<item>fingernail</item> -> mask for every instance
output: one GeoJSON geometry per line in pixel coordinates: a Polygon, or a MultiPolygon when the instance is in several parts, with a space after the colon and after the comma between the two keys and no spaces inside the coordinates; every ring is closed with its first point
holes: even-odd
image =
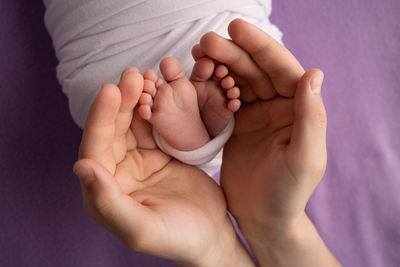
{"type": "Polygon", "coordinates": [[[90,184],[95,181],[95,177],[93,171],[90,169],[83,168],[75,170],[74,171],[75,173],[78,177],[81,182],[84,186],[88,186],[90,184]]]}
{"type": "Polygon", "coordinates": [[[324,78],[323,72],[319,71],[311,78],[310,83],[311,91],[315,93],[320,93],[321,91],[322,85],[324,78]]]}

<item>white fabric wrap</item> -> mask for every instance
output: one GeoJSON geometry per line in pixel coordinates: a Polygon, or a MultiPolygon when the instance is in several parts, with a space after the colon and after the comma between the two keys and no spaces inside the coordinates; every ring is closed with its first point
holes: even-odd
{"type": "Polygon", "coordinates": [[[198,43],[201,36],[208,31],[214,31],[221,35],[227,37],[227,26],[233,19],[241,17],[258,26],[280,41],[282,36],[279,30],[267,20],[271,11],[271,0],[128,0],[44,0],[46,8],[45,19],[46,26],[52,38],[56,54],[59,61],[57,68],[57,77],[62,87],[63,92],[68,96],[71,115],[76,123],[83,128],[90,107],[102,85],[106,83],[117,83],[123,70],[128,67],[135,66],[142,72],[148,69],[158,70],[158,65],[161,59],[167,56],[172,56],[178,59],[188,76],[194,62],[191,56],[191,49],[194,44],[198,43]]]}
{"type": "Polygon", "coordinates": [[[156,143],[161,150],[175,158],[185,163],[193,165],[201,165],[213,160],[228,140],[232,134],[234,129],[234,119],[232,119],[221,133],[220,133],[209,142],[203,146],[194,150],[190,151],[181,151],[174,148],[166,142],[153,127],[153,136],[156,143]]]}

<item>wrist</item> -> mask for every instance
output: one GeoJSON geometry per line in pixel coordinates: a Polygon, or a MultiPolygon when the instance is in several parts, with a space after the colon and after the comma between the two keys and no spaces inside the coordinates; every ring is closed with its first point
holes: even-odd
{"type": "Polygon", "coordinates": [[[235,266],[239,267],[246,266],[251,267],[255,266],[253,260],[250,256],[246,249],[237,237],[237,241],[233,247],[226,247],[219,250],[214,253],[208,257],[205,257],[203,261],[195,267],[205,267],[218,266],[235,267],[235,266]]]}
{"type": "Polygon", "coordinates": [[[245,236],[255,255],[261,266],[340,266],[340,264],[331,253],[326,246],[312,223],[304,212],[296,218],[289,220],[279,221],[266,223],[253,221],[247,221],[239,223],[240,229],[245,236]]]}
{"type": "Polygon", "coordinates": [[[294,240],[301,239],[301,235],[304,230],[305,232],[304,225],[307,220],[307,216],[304,212],[295,218],[273,218],[269,217],[259,218],[261,217],[246,219],[237,219],[238,224],[241,231],[246,238],[248,242],[255,244],[259,242],[266,243],[279,243],[294,242],[294,240]],[[262,239],[259,237],[265,237],[262,239]]]}
{"type": "Polygon", "coordinates": [[[190,267],[212,267],[216,266],[220,267],[234,267],[236,266],[241,267],[245,267],[249,266],[254,267],[255,265],[253,260],[235,232],[233,230],[228,233],[219,233],[219,237],[217,242],[211,246],[207,253],[203,255],[197,260],[191,263],[177,263],[181,266],[190,267]]]}

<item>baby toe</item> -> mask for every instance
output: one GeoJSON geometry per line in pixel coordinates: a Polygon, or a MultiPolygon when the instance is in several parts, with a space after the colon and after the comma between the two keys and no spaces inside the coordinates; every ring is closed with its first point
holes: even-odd
{"type": "Polygon", "coordinates": [[[219,80],[223,78],[228,75],[229,71],[227,67],[225,65],[221,64],[217,66],[214,72],[215,77],[219,80]]]}
{"type": "Polygon", "coordinates": [[[155,84],[158,78],[159,78],[157,74],[154,70],[149,69],[145,71],[143,75],[144,79],[147,80],[153,81],[155,84]]]}
{"type": "Polygon", "coordinates": [[[141,117],[146,120],[150,120],[152,116],[152,114],[151,107],[148,105],[141,105],[139,106],[137,111],[140,116],[141,117]]]}
{"type": "Polygon", "coordinates": [[[227,90],[227,94],[226,92],[228,98],[231,99],[238,99],[240,96],[240,91],[238,87],[234,87],[232,88],[227,90]]]}
{"type": "Polygon", "coordinates": [[[164,82],[162,78],[153,70],[149,69],[144,72],[143,77],[145,80],[152,81],[155,85],[157,87],[163,84],[164,82]]]}
{"type": "Polygon", "coordinates": [[[227,104],[227,107],[230,111],[235,112],[237,112],[239,109],[241,105],[241,103],[239,99],[234,99],[230,100],[227,104]]]}
{"type": "Polygon", "coordinates": [[[155,97],[156,93],[157,90],[154,82],[150,80],[144,80],[144,83],[143,92],[150,94],[153,97],[155,97]]]}
{"type": "Polygon", "coordinates": [[[224,78],[221,81],[221,87],[224,89],[229,89],[235,86],[235,82],[233,78],[230,76],[228,76],[224,78]]]}
{"type": "Polygon", "coordinates": [[[151,107],[153,103],[153,99],[151,95],[147,93],[142,93],[142,94],[139,99],[139,104],[142,105],[149,105],[147,106],[151,107]]]}

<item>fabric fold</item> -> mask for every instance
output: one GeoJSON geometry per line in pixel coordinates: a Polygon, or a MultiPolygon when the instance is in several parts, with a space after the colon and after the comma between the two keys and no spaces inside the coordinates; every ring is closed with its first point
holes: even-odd
{"type": "Polygon", "coordinates": [[[162,151],[180,161],[187,164],[194,165],[201,165],[206,164],[215,158],[222,149],[225,144],[229,139],[233,132],[235,123],[233,118],[222,131],[215,137],[203,146],[194,150],[190,151],[184,151],[178,150],[169,145],[167,141],[161,137],[161,136],[154,128],[152,129],[153,137],[157,145],[162,151]]]}
{"type": "MultiPolygon", "coordinates": [[[[46,7],[45,24],[52,38],[56,55],[59,61],[57,68],[57,76],[63,91],[68,97],[71,116],[78,125],[83,128],[90,108],[102,85],[108,83],[117,84],[123,70],[128,67],[136,67],[142,72],[149,68],[158,71],[158,66],[161,59],[167,56],[175,57],[181,64],[185,73],[188,77],[194,62],[191,56],[191,48],[198,43],[202,35],[209,31],[213,31],[228,38],[227,30],[228,24],[236,18],[242,18],[256,25],[281,42],[282,35],[278,28],[271,24],[268,19],[271,12],[271,0],[263,0],[143,0],[44,0],[46,7]]],[[[202,169],[212,175],[219,170],[222,159],[220,152],[213,161],[203,165],[202,169]]]]}
{"type": "Polygon", "coordinates": [[[59,61],[57,68],[57,77],[63,89],[69,100],[71,114],[76,123],[83,128],[89,108],[103,83],[117,83],[120,75],[124,68],[134,66],[143,71],[150,68],[158,71],[158,65],[161,59],[166,56],[173,56],[179,60],[186,74],[189,75],[193,62],[190,51],[192,46],[197,43],[202,35],[210,30],[227,37],[227,26],[233,19],[241,17],[257,25],[274,36],[277,40],[281,40],[281,34],[277,28],[269,22],[268,17],[271,11],[271,2],[258,0],[232,0],[228,1],[218,0],[117,0],[113,1],[103,0],[43,0],[46,6],[45,21],[46,26],[52,38],[56,54],[59,61]]]}

